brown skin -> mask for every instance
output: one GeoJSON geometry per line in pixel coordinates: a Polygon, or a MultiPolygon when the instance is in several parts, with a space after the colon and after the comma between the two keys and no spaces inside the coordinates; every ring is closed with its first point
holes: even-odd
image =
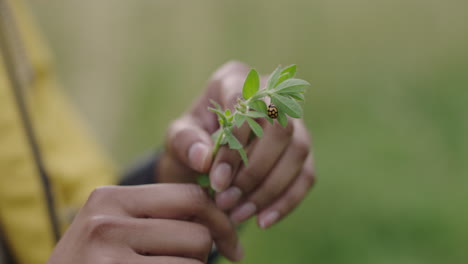
{"type": "Polygon", "coordinates": [[[242,250],[239,244],[235,229],[225,214],[219,210],[200,187],[190,184],[156,184],[149,185],[126,187],[112,186],[100,187],[93,192],[71,226],[63,236],[53,253],[48,264],[106,263],[198,264],[205,263],[214,240],[220,252],[229,259],[236,261],[242,259],[242,250]]]}
{"type": "MultiPolygon", "coordinates": [[[[206,92],[199,98],[188,112],[172,123],[167,133],[166,142],[166,151],[163,155],[158,168],[160,177],[159,181],[168,182],[193,183],[199,173],[209,173],[212,186],[218,192],[216,196],[216,203],[219,208],[229,213],[233,222],[238,223],[246,220],[256,214],[258,225],[263,228],[267,228],[278,221],[290,212],[302,201],[309,189],[313,186],[315,179],[312,157],[310,138],[302,120],[296,119],[290,119],[286,128],[281,127],[276,121],[273,126],[264,120],[259,120],[264,130],[264,135],[262,139],[256,138],[248,143],[250,128],[246,125],[239,129],[235,129],[234,133],[247,150],[250,163],[249,167],[244,167],[237,151],[231,150],[225,146],[221,147],[214,161],[211,152],[213,145],[210,135],[218,129],[217,116],[206,109],[210,104],[209,99],[217,101],[224,108],[228,108],[232,110],[237,98],[241,96],[243,83],[250,69],[247,65],[237,62],[229,62],[216,71],[209,82],[206,92]]],[[[261,86],[265,86],[267,78],[263,77],[261,86]]]]}
{"type": "Polygon", "coordinates": [[[315,181],[309,137],[302,120],[290,120],[286,128],[259,120],[264,130],[263,140],[257,138],[248,142],[250,131],[247,125],[235,130],[234,134],[246,146],[250,163],[249,167],[244,167],[237,152],[224,147],[220,149],[216,158],[212,159],[211,151],[213,143],[209,135],[217,129],[217,120],[214,114],[206,110],[211,98],[225,107],[232,108],[241,93],[243,82],[249,70],[246,65],[236,62],[230,62],[221,67],[213,76],[206,91],[189,111],[171,125],[165,142],[166,152],[162,155],[158,169],[159,182],[192,183],[201,172],[209,172],[214,189],[218,191],[215,202],[211,200],[199,186],[192,184],[158,184],[127,187],[110,186],[97,188],[92,194],[56,247],[48,263],[53,264],[106,263],[198,264],[206,262],[213,240],[220,253],[232,261],[241,260],[243,253],[232,223],[240,223],[257,213],[259,226],[267,228],[285,216],[301,202],[315,181]]]}

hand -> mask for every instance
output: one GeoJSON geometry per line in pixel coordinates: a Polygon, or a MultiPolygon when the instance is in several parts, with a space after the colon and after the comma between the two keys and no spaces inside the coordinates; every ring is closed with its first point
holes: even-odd
{"type": "Polygon", "coordinates": [[[234,228],[225,214],[218,209],[199,186],[187,184],[157,184],[151,185],[124,187],[111,186],[98,188],[92,193],[87,202],[56,247],[48,263],[53,264],[112,263],[135,263],[188,264],[205,263],[210,252],[214,240],[220,252],[230,260],[237,261],[242,258],[242,250],[238,243],[238,239],[234,228]]]}
{"type": "MultiPolygon", "coordinates": [[[[209,83],[206,91],[186,114],[172,123],[168,131],[166,139],[166,151],[161,158],[159,166],[159,180],[165,182],[194,182],[198,174],[209,172],[212,187],[217,191],[216,202],[219,208],[229,212],[232,220],[236,223],[244,221],[257,213],[259,226],[265,228],[270,226],[286,215],[300,203],[315,181],[309,137],[302,120],[290,119],[286,128],[281,127],[276,121],[273,126],[263,119],[259,120],[264,130],[264,138],[248,141],[251,131],[247,125],[234,130],[234,134],[246,148],[249,159],[249,167],[244,167],[237,151],[231,150],[225,146],[220,149],[214,161],[211,152],[213,145],[210,135],[218,129],[217,116],[206,109],[210,105],[209,98],[217,101],[224,108],[232,109],[241,93],[244,81],[250,68],[240,62],[230,62],[221,67],[213,76],[209,83]]],[[[263,87],[267,80],[264,76],[261,81],[263,87]]]]}

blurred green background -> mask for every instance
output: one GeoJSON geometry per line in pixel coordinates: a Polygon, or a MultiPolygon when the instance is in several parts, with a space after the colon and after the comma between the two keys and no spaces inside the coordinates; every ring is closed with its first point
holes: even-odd
{"type": "Polygon", "coordinates": [[[267,74],[279,64],[298,64],[300,77],[314,84],[307,96],[305,120],[314,138],[318,183],[303,204],[285,221],[266,231],[259,230],[252,221],[241,234],[246,253],[245,263],[468,263],[468,0],[289,0],[217,0],[195,1],[166,0],[36,1],[29,0],[57,58],[58,69],[64,85],[100,139],[122,168],[141,154],[160,146],[168,123],[179,116],[202,91],[211,73],[228,59],[242,60],[267,74]]]}

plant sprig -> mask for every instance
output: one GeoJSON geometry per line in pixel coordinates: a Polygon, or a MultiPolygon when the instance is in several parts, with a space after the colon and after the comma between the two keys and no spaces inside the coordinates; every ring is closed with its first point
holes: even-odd
{"type": "MultiPolygon", "coordinates": [[[[262,118],[266,118],[272,125],[275,121],[268,114],[268,107],[263,99],[268,97],[273,105],[277,107],[278,111],[277,121],[285,128],[288,121],[287,116],[294,118],[301,118],[303,115],[303,110],[300,101],[304,101],[304,95],[305,91],[310,85],[307,81],[295,78],[296,70],[296,65],[292,65],[282,68],[278,66],[269,77],[266,88],[261,90],[260,87],[260,78],[258,73],[255,69],[251,69],[244,83],[242,93],[242,98],[238,98],[233,110],[228,109],[224,110],[216,101],[210,100],[213,107],[207,108],[218,116],[219,129],[211,135],[215,143],[213,149],[213,159],[217,155],[219,148],[223,145],[228,145],[230,149],[234,149],[238,151],[243,161],[244,166],[248,167],[248,157],[242,145],[233,133],[234,126],[240,128],[246,121],[255,136],[261,138],[263,135],[263,129],[255,119],[262,118]]],[[[209,178],[207,173],[198,177],[198,183],[205,188],[210,186],[209,178]]],[[[210,194],[215,192],[210,189],[210,194]]]]}

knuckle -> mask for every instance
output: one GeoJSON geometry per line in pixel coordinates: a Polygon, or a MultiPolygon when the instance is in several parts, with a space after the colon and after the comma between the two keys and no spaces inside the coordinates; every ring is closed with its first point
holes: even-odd
{"type": "Polygon", "coordinates": [[[85,223],[86,229],[88,236],[92,239],[106,239],[113,231],[121,229],[124,225],[122,220],[118,217],[106,215],[95,215],[88,218],[85,223]]]}
{"type": "Polygon", "coordinates": [[[299,159],[304,160],[308,157],[310,151],[309,146],[305,143],[299,140],[293,140],[292,145],[291,145],[294,149],[295,153],[296,152],[299,159]]]}
{"type": "Polygon", "coordinates": [[[107,200],[109,196],[113,195],[118,187],[109,185],[110,186],[101,186],[94,189],[89,196],[87,201],[86,204],[88,207],[101,206],[107,200]]]}
{"type": "Polygon", "coordinates": [[[211,78],[211,81],[221,80],[222,79],[228,75],[238,73],[242,73],[247,72],[249,68],[248,67],[247,65],[239,61],[233,60],[227,62],[223,65],[215,72],[211,78]]]}
{"type": "Polygon", "coordinates": [[[188,201],[191,201],[192,205],[192,209],[195,211],[192,213],[196,214],[203,213],[211,204],[210,198],[208,197],[206,193],[201,186],[200,186],[192,184],[191,185],[187,185],[187,189],[188,201]]]}
{"type": "Polygon", "coordinates": [[[248,70],[249,69],[247,65],[246,64],[236,60],[231,60],[227,62],[220,68],[223,70],[227,72],[243,72],[248,70]]]}
{"type": "Polygon", "coordinates": [[[261,182],[264,177],[263,173],[251,166],[244,168],[242,175],[242,179],[244,180],[239,179],[239,186],[244,192],[248,192],[252,190],[257,187],[258,183],[261,182]]]}

